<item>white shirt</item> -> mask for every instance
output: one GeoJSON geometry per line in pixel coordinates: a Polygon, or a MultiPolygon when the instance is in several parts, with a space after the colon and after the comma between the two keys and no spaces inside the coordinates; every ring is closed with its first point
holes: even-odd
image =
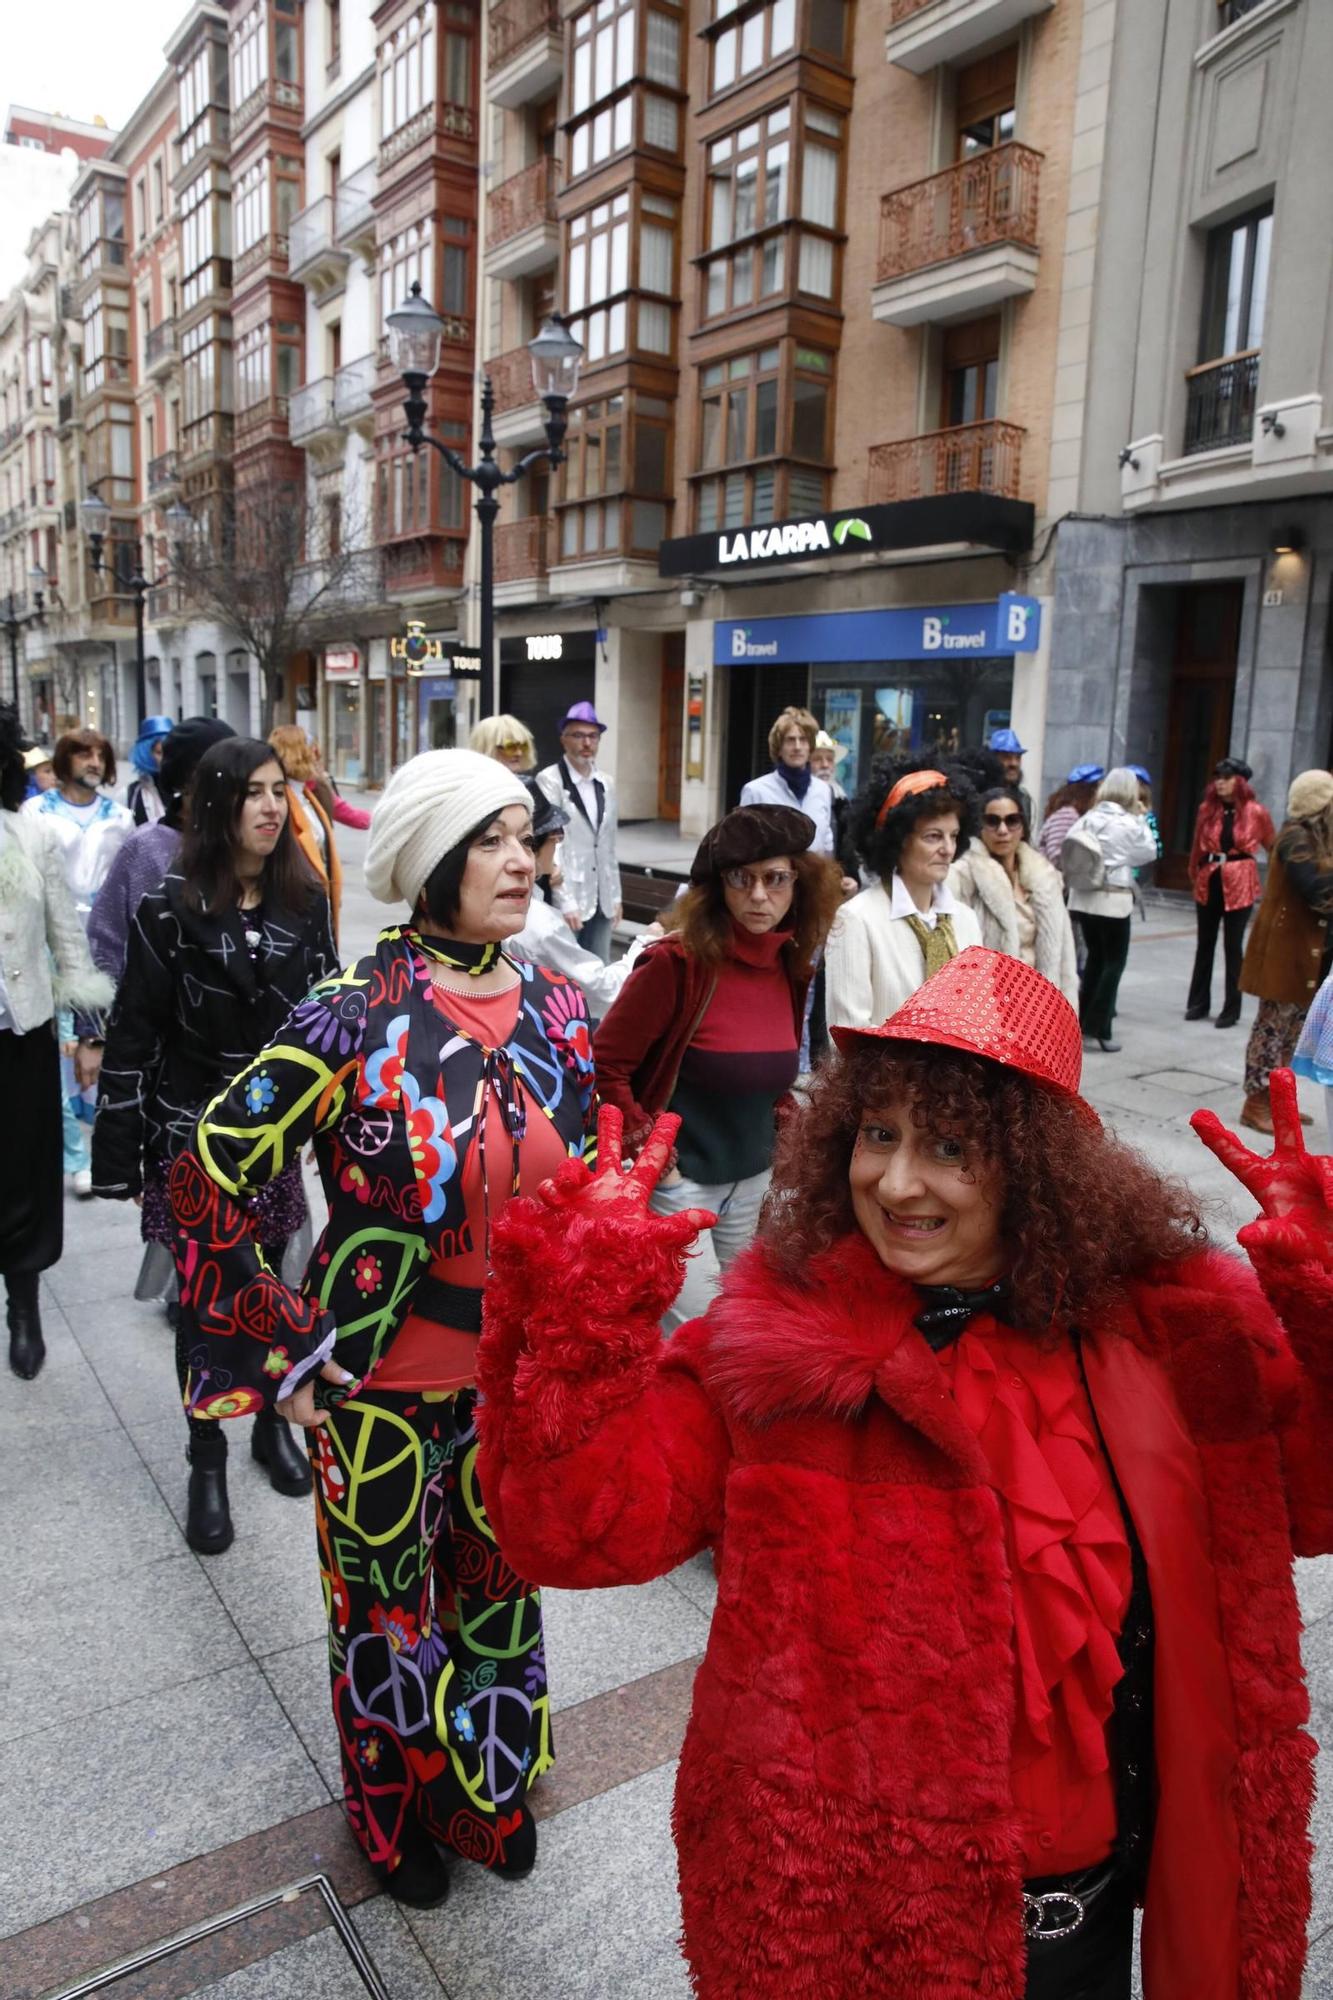
{"type": "Polygon", "coordinates": [[[918,916],[930,931],[935,929],[939,914],[953,915],[959,907],[946,882],[935,883],[932,889],[930,908],[924,912],[919,909],[896,870],[892,879],[890,916],[895,919],[918,916]]]}
{"type": "Polygon", "coordinates": [[[594,763],[586,774],[581,773],[573,764],[567,760],[569,771],[575,787],[583,803],[591,824],[595,829],[598,824],[598,800],[594,781],[598,774],[594,763]]]}

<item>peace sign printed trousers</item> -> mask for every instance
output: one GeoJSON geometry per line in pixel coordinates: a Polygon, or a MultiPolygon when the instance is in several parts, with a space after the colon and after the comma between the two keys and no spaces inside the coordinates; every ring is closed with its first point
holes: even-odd
{"type": "Polygon", "coordinates": [[[506,1842],[519,1830],[527,1788],[553,1763],[539,1593],[522,1582],[503,1560],[485,1515],[477,1483],[473,1390],[450,1394],[369,1390],[329,1411],[328,1425],[311,1433],[321,1574],[328,1618],[333,1710],[340,1743],[346,1810],[354,1832],[372,1864],[390,1868],[417,1827],[469,1859],[491,1867],[506,1860],[506,1842]]]}

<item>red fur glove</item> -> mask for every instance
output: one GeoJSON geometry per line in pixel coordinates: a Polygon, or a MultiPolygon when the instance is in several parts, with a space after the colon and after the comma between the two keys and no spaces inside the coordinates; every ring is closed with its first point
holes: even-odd
{"type": "Polygon", "coordinates": [[[539,1197],[511,1200],[494,1226],[477,1369],[482,1437],[503,1435],[505,1451],[512,1459],[517,1445],[541,1456],[571,1447],[641,1391],[657,1366],[661,1343],[658,1321],[679,1292],[685,1256],[701,1229],[717,1219],[702,1209],[659,1217],[647,1205],[672,1149],[679,1118],[663,1115],[628,1173],[621,1170],[622,1119],[618,1109],[602,1106],[598,1126],[598,1170],[594,1175],[582,1161],[568,1161],[539,1189],[539,1197]]]}

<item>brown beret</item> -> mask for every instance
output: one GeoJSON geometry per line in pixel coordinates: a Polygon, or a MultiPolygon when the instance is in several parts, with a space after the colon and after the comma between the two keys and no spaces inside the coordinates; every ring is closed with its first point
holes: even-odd
{"type": "Polygon", "coordinates": [[[815,836],[815,822],[806,814],[792,808],[765,804],[738,808],[726,814],[702,839],[690,869],[690,881],[700,885],[730,869],[808,850],[815,836]]]}

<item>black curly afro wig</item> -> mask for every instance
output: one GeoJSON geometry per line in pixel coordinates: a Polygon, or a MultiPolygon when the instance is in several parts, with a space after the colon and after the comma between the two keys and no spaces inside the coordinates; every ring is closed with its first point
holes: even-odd
{"type": "Polygon", "coordinates": [[[920,821],[956,812],[959,824],[956,855],[961,858],[977,831],[976,791],[971,778],[957,763],[927,756],[910,757],[884,756],[874,759],[869,780],[852,802],[849,822],[852,841],[863,864],[887,884],[892,878],[907,838],[920,821]],[[886,798],[900,778],[919,771],[939,771],[945,783],[908,796],[891,809],[880,825],[879,817],[886,798]]]}

